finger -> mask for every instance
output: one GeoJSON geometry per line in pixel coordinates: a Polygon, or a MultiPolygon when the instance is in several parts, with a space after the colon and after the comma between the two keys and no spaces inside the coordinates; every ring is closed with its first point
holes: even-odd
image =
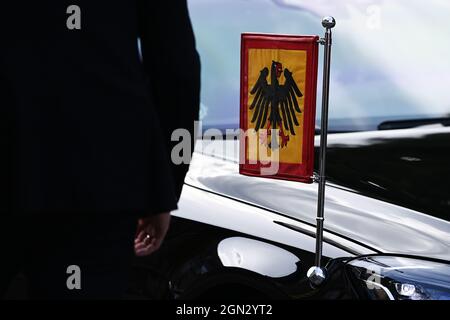
{"type": "Polygon", "coordinates": [[[146,235],[146,232],[142,231],[141,230],[137,236],[136,238],[135,236],[135,243],[141,242],[145,239],[146,235]]]}
{"type": "Polygon", "coordinates": [[[146,248],[135,249],[135,255],[138,256],[147,256],[151,254],[151,253],[155,251],[151,249],[153,248],[151,247],[144,247],[146,248]]]}
{"type": "Polygon", "coordinates": [[[134,246],[135,251],[143,250],[144,247],[145,249],[145,244],[141,243],[139,243],[134,246]]]}
{"type": "Polygon", "coordinates": [[[139,250],[135,250],[135,255],[139,257],[142,257],[150,255],[153,251],[150,249],[145,250],[143,249],[137,249],[139,250]]]}
{"type": "Polygon", "coordinates": [[[138,246],[135,250],[136,255],[143,256],[149,255],[153,252],[156,251],[155,246],[155,241],[153,240],[150,244],[141,246],[138,246]]]}
{"type": "Polygon", "coordinates": [[[137,251],[136,250],[135,255],[139,257],[143,257],[148,256],[154,253],[156,251],[152,249],[148,249],[150,250],[143,250],[137,251]]]}
{"type": "Polygon", "coordinates": [[[148,238],[143,241],[136,243],[135,244],[135,249],[137,250],[141,250],[150,245],[153,245],[155,241],[155,239],[153,238],[148,238]]]}
{"type": "Polygon", "coordinates": [[[140,232],[145,228],[145,224],[143,219],[138,219],[136,231],[136,235],[140,232]]]}

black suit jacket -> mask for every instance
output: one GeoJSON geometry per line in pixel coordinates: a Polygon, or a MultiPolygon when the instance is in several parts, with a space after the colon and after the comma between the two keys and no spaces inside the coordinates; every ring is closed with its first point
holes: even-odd
{"type": "Polygon", "coordinates": [[[160,1],[148,0],[49,0],[31,1],[12,1],[2,4],[0,23],[0,73],[1,185],[0,204],[2,212],[51,213],[105,213],[122,212],[136,216],[175,210],[188,165],[176,166],[170,161],[171,133],[175,128],[185,128],[192,132],[199,106],[200,66],[185,0],[160,1]],[[67,8],[74,4],[81,8],[81,30],[68,30],[67,25],[67,8]],[[138,52],[137,38],[141,38],[142,60],[138,52]]]}

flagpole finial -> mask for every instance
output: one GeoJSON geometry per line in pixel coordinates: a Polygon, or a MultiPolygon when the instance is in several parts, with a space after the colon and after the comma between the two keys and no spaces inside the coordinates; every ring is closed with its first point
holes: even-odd
{"type": "Polygon", "coordinates": [[[336,23],[335,18],[331,16],[327,16],[322,19],[322,26],[327,29],[331,29],[335,27],[336,23]]]}

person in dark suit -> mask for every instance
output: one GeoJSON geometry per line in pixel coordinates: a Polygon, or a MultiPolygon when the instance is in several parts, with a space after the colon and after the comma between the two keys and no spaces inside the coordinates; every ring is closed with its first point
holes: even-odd
{"type": "Polygon", "coordinates": [[[172,148],[171,133],[178,128],[188,129],[194,140],[194,122],[198,117],[200,82],[200,62],[185,0],[162,1],[140,0],[75,0],[10,1],[3,4],[0,22],[0,143],[1,150],[0,177],[0,294],[4,293],[14,275],[20,270],[27,276],[30,298],[120,298],[125,289],[127,274],[133,254],[133,246],[138,255],[147,255],[158,249],[169,227],[170,212],[176,210],[188,164],[176,166],[169,160],[172,148]],[[67,288],[73,264],[81,270],[81,288],[67,288]],[[142,45],[139,54],[138,37],[142,45]]]}

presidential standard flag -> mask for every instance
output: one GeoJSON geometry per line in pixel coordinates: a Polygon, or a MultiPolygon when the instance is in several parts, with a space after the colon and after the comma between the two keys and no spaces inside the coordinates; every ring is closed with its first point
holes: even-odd
{"type": "Polygon", "coordinates": [[[241,93],[240,126],[243,131],[241,135],[241,153],[240,174],[258,176],[311,183],[313,173],[315,120],[318,56],[318,36],[294,36],[251,34],[242,34],[241,53],[241,93]],[[268,168],[275,168],[276,170],[264,170],[268,168]]]}

